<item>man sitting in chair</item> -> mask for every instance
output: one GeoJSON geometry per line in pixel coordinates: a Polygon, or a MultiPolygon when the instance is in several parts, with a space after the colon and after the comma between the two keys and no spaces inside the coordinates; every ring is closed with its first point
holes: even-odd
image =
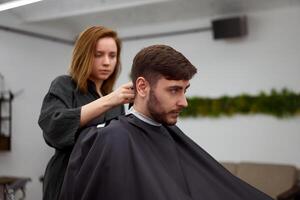
{"type": "Polygon", "coordinates": [[[197,71],[195,67],[179,52],[167,45],[154,45],[143,49],[135,56],[132,67],[131,75],[136,95],[131,113],[110,122],[106,127],[98,129],[94,127],[87,128],[85,132],[80,135],[70,158],[61,194],[61,200],[165,200],[270,200],[271,198],[234,176],[200,147],[189,138],[175,125],[180,111],[188,105],[185,95],[186,91],[190,85],[189,81],[197,71]]]}

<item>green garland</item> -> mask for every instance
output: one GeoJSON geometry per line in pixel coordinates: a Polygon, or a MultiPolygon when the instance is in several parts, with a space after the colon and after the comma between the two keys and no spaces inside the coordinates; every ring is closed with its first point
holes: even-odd
{"type": "Polygon", "coordinates": [[[181,117],[197,117],[201,116],[206,117],[210,117],[231,116],[235,114],[265,114],[274,116],[279,118],[288,117],[294,116],[300,113],[300,94],[295,93],[287,89],[284,89],[279,92],[273,89],[270,94],[266,94],[265,92],[261,92],[259,95],[253,96],[247,94],[243,94],[235,97],[223,96],[219,98],[209,98],[195,97],[187,98],[189,106],[182,111],[181,117]]]}

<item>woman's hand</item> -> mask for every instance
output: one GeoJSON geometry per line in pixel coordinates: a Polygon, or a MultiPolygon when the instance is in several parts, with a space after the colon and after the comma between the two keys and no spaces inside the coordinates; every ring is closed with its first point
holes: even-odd
{"type": "Polygon", "coordinates": [[[132,103],[134,99],[135,95],[133,88],[133,86],[132,82],[129,82],[121,86],[111,93],[107,95],[107,97],[112,105],[116,106],[121,104],[132,103]]]}
{"type": "Polygon", "coordinates": [[[92,119],[102,114],[108,110],[114,107],[119,105],[133,102],[135,95],[133,88],[133,84],[130,82],[121,86],[117,89],[111,93],[96,100],[88,104],[84,105],[81,109],[80,126],[82,126],[92,119]]]}

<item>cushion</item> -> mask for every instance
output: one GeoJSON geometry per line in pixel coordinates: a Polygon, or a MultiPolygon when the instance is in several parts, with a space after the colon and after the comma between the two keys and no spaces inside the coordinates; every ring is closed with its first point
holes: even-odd
{"type": "Polygon", "coordinates": [[[269,164],[249,163],[243,162],[238,165],[237,171],[237,176],[246,182],[274,198],[275,198],[281,193],[291,188],[295,183],[297,179],[297,170],[294,166],[286,165],[273,164],[269,164]]]}

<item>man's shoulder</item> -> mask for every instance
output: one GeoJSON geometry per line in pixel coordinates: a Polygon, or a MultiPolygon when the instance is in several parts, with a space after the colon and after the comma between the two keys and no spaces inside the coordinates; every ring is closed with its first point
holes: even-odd
{"type": "Polygon", "coordinates": [[[92,155],[92,157],[98,157],[103,154],[103,152],[110,154],[110,153],[115,152],[116,149],[120,149],[123,150],[128,149],[129,139],[129,131],[124,125],[123,120],[118,119],[121,117],[117,117],[119,118],[111,120],[108,126],[102,127],[97,129],[96,126],[91,126],[86,128],[82,130],[78,137],[74,148],[72,153],[73,155],[71,159],[75,160],[79,158],[83,161],[88,154],[92,155]]]}
{"type": "Polygon", "coordinates": [[[84,151],[81,149],[85,148],[89,150],[85,151],[94,156],[99,156],[99,154],[112,155],[112,154],[116,155],[123,154],[127,152],[131,143],[131,137],[132,129],[128,128],[126,118],[127,117],[121,116],[117,118],[112,120],[111,120],[108,126],[103,127],[99,128],[94,127],[86,128],[85,133],[79,134],[82,136],[77,143],[78,144],[76,148],[81,152],[84,151]]]}
{"type": "Polygon", "coordinates": [[[106,132],[115,132],[119,131],[121,132],[125,132],[129,131],[124,127],[126,127],[130,126],[130,121],[128,113],[127,115],[120,115],[108,121],[106,126],[102,128],[98,129],[101,131],[106,132]]]}
{"type": "Polygon", "coordinates": [[[184,134],[182,130],[176,125],[170,125],[172,126],[167,126],[167,130],[168,129],[174,132],[184,134]]]}
{"type": "Polygon", "coordinates": [[[132,126],[130,125],[128,115],[121,115],[109,121],[107,126],[103,127],[98,129],[98,134],[102,136],[100,137],[120,137],[118,136],[124,137],[128,136],[128,135],[132,129],[131,128],[132,126]]]}

